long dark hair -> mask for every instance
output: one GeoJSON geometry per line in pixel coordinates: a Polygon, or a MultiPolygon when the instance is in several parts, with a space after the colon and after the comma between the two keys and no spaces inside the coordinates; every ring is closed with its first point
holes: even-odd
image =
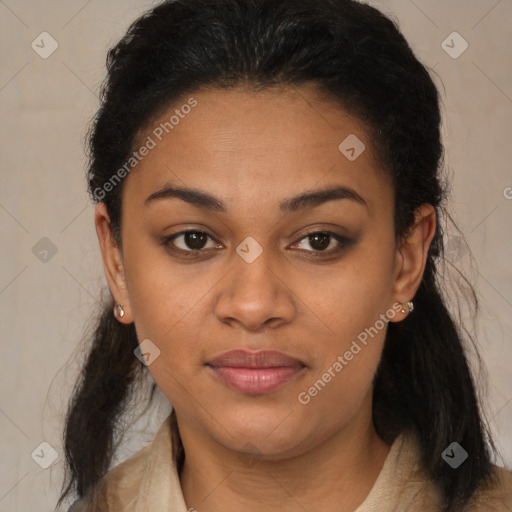
{"type": "MultiPolygon", "coordinates": [[[[440,97],[428,69],[418,61],[395,22],[371,6],[350,0],[178,0],[163,2],[136,20],[119,43],[107,53],[108,76],[101,89],[101,104],[89,134],[89,190],[94,201],[104,201],[110,216],[112,229],[120,246],[122,182],[112,187],[104,186],[132,155],[142,130],[174,103],[203,86],[228,89],[243,85],[258,90],[276,85],[316,84],[326,96],[367,124],[373,147],[382,167],[391,178],[395,193],[395,237],[400,241],[414,221],[414,209],[426,202],[434,207],[439,221],[446,212],[447,187],[442,179],[443,149],[440,133],[440,97]]],[[[440,491],[446,512],[462,510],[480,485],[493,483],[490,447],[495,448],[483,419],[464,345],[474,341],[448,311],[437,267],[445,261],[442,223],[438,221],[436,232],[430,247],[423,278],[415,298],[415,312],[401,322],[389,324],[382,357],[374,382],[373,420],[378,434],[390,444],[400,432],[415,432],[421,444],[422,464],[440,491]],[[440,454],[455,440],[469,453],[469,458],[455,471],[445,463],[440,454]]],[[[133,354],[137,341],[134,327],[118,324],[112,313],[112,304],[108,304],[97,324],[89,354],[69,405],[64,438],[67,466],[67,485],[58,504],[71,492],[81,497],[95,486],[108,469],[115,451],[114,439],[138,375],[148,370],[133,354]]],[[[477,307],[478,303],[473,288],[469,287],[477,307]]]]}

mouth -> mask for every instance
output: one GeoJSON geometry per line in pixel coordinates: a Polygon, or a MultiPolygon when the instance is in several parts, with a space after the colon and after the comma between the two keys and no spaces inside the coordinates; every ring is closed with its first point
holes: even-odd
{"type": "Polygon", "coordinates": [[[222,354],[208,362],[206,366],[212,371],[214,375],[230,388],[246,394],[255,395],[269,393],[281,387],[302,373],[306,367],[304,363],[297,359],[282,353],[274,351],[249,352],[242,350],[234,350],[222,354]]]}

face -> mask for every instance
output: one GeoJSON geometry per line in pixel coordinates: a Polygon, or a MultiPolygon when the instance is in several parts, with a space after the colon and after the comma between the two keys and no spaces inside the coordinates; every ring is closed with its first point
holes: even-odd
{"type": "MultiPolygon", "coordinates": [[[[342,429],[370,422],[372,381],[381,356],[388,321],[402,321],[401,304],[413,298],[424,266],[425,229],[418,236],[419,243],[402,248],[395,245],[393,221],[394,192],[388,179],[379,167],[364,125],[336,105],[318,96],[311,87],[260,92],[201,90],[173,106],[142,135],[139,142],[151,148],[125,180],[122,202],[122,251],[117,268],[106,272],[111,290],[127,312],[122,322],[135,322],[138,337],[150,354],[149,372],[176,410],[180,426],[185,425],[227,447],[238,451],[248,442],[269,457],[297,454],[342,429]],[[161,126],[175,114],[169,134],[161,126]],[[234,350],[246,351],[241,354],[222,355],[234,350]]],[[[97,212],[97,227],[105,219],[100,206],[97,212]]],[[[108,251],[102,243],[105,266],[109,267],[108,251]]]]}

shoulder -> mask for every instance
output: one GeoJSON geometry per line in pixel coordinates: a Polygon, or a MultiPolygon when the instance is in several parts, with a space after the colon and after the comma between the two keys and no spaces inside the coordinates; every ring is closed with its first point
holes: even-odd
{"type": "Polygon", "coordinates": [[[167,473],[171,472],[174,467],[170,462],[171,448],[171,424],[169,415],[161,425],[152,442],[138,451],[133,455],[107,472],[95,487],[86,495],[72,505],[68,512],[113,512],[130,511],[137,510],[144,505],[148,490],[157,483],[168,486],[168,479],[161,478],[167,473]]]}
{"type": "Polygon", "coordinates": [[[143,479],[151,449],[151,444],[140,450],[132,456],[119,464],[106,473],[94,489],[93,489],[85,496],[73,504],[68,512],[94,512],[99,509],[103,512],[112,512],[120,510],[133,510],[137,501],[139,494],[139,490],[143,479]]]}
{"type": "Polygon", "coordinates": [[[492,479],[486,484],[480,487],[475,494],[470,502],[468,512],[492,512],[497,511],[512,510],[512,473],[504,467],[493,466],[493,470],[492,479]]]}
{"type": "MultiPolygon", "coordinates": [[[[396,508],[388,509],[420,510],[424,512],[437,512],[442,509],[443,500],[440,489],[422,467],[420,461],[419,443],[416,436],[405,433],[396,443],[396,447],[390,455],[390,464],[386,469],[390,475],[388,489],[389,496],[396,493],[396,508]]],[[[493,465],[491,476],[475,492],[464,510],[466,512],[497,512],[512,511],[512,473],[505,468],[493,465]]],[[[364,507],[361,512],[367,512],[364,507]]],[[[380,497],[382,502],[383,493],[380,497]]]]}

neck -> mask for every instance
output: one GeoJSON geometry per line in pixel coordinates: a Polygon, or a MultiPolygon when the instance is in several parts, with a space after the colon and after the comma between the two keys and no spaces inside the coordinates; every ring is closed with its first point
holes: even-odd
{"type": "Polygon", "coordinates": [[[180,476],[182,491],[188,508],[194,508],[201,512],[233,512],[241,510],[249,512],[268,512],[278,510],[289,512],[301,510],[318,510],[342,512],[354,512],[367,496],[378,477],[390,448],[376,433],[370,415],[362,416],[346,427],[337,431],[313,447],[293,457],[269,460],[264,457],[247,457],[219,445],[214,440],[182,422],[180,424],[186,455],[182,472],[180,476]]]}

